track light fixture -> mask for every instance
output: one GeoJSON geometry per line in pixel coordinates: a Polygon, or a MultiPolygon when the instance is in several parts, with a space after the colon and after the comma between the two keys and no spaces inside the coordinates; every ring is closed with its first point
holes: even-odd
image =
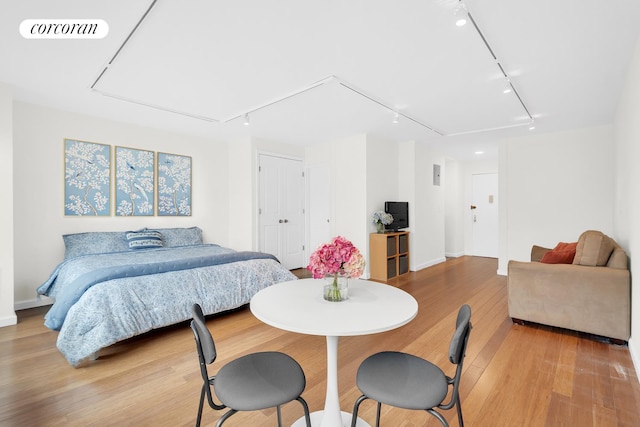
{"type": "Polygon", "coordinates": [[[244,115],[244,124],[245,126],[249,126],[250,124],[249,115],[248,113],[244,115]]]}
{"type": "Polygon", "coordinates": [[[393,123],[396,124],[399,122],[399,114],[398,112],[394,112],[394,114],[393,123]]]}
{"type": "Polygon", "coordinates": [[[454,10],[454,14],[456,18],[455,24],[459,27],[466,25],[468,16],[468,11],[466,6],[462,0],[460,0],[456,6],[454,10]]]}
{"type": "MultiPolygon", "coordinates": [[[[525,111],[530,120],[533,121],[533,116],[526,106],[523,100],[517,91],[515,85],[510,80],[509,76],[501,63],[498,59],[495,54],[471,13],[469,11],[463,0],[459,0],[454,9],[454,13],[456,17],[456,26],[464,26],[469,21],[473,26],[483,42],[496,64],[505,80],[505,86],[502,93],[508,94],[513,93],[525,111]]],[[[529,125],[535,129],[533,124],[529,125]]]]}

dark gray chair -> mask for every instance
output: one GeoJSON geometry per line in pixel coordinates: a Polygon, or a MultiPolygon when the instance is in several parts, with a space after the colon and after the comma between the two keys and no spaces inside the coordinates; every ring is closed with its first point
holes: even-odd
{"type": "Polygon", "coordinates": [[[228,409],[215,425],[220,426],[231,416],[239,411],[251,411],[277,407],[278,426],[281,427],[281,405],[296,400],[302,404],[307,427],[311,427],[308,405],[301,395],[306,385],[306,378],[300,365],[292,357],[280,352],[259,352],[246,355],[232,361],[221,367],[215,376],[210,376],[207,367],[215,361],[217,354],[213,338],[208,328],[200,305],[194,304],[192,309],[193,319],[190,324],[194,334],[203,382],[200,398],[196,426],[200,426],[205,395],[211,408],[217,410],[228,409]],[[215,393],[221,403],[216,403],[213,397],[212,388],[215,393]]]}
{"type": "Polygon", "coordinates": [[[392,406],[414,410],[424,410],[434,416],[446,427],[448,423],[436,408],[447,410],[456,405],[458,414],[459,426],[464,427],[459,394],[459,386],[468,338],[472,327],[470,322],[471,308],[465,304],[459,310],[456,322],[456,329],[450,343],[449,354],[449,361],[457,366],[454,377],[450,378],[437,366],[421,358],[406,353],[387,351],[374,354],[363,361],[357,372],[357,386],[363,394],[357,399],[353,410],[352,427],[355,427],[360,404],[365,400],[370,399],[377,401],[376,427],[379,427],[381,407],[383,403],[392,406]],[[443,403],[449,391],[449,386],[453,386],[449,403],[443,403]]]}

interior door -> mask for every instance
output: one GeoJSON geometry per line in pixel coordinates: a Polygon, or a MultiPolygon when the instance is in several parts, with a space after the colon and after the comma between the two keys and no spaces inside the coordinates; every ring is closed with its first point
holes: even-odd
{"type": "Polygon", "coordinates": [[[498,173],[491,173],[489,174],[477,174],[472,176],[472,203],[470,207],[472,224],[472,254],[475,256],[498,258],[499,253],[498,248],[499,237],[498,206],[498,173]]]}
{"type": "Polygon", "coordinates": [[[303,166],[301,161],[260,154],[259,161],[259,250],[275,255],[286,268],[291,269],[303,267],[304,223],[304,185],[303,166]]]}

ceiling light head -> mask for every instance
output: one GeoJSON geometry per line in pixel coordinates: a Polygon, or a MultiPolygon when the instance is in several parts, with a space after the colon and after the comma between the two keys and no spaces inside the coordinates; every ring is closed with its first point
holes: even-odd
{"type": "Polygon", "coordinates": [[[484,154],[484,151],[475,151],[475,152],[476,155],[480,155],[484,154]]]}
{"type": "Polygon", "coordinates": [[[460,0],[456,6],[454,10],[455,20],[455,25],[459,27],[466,25],[468,17],[468,11],[466,6],[463,1],[460,0]]]}
{"type": "Polygon", "coordinates": [[[393,123],[396,124],[399,122],[399,113],[395,112],[394,114],[393,123]]]}
{"type": "Polygon", "coordinates": [[[249,116],[248,113],[244,115],[244,123],[242,123],[246,126],[249,126],[250,124],[249,116]]]}

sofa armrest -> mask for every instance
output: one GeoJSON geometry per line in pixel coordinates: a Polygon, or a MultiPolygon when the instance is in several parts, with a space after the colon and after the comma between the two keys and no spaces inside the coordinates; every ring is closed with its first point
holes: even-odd
{"type": "Polygon", "coordinates": [[[534,262],[540,262],[544,255],[552,249],[548,248],[542,247],[535,245],[532,246],[531,255],[531,261],[534,262]]]}
{"type": "Polygon", "coordinates": [[[546,264],[534,262],[510,261],[508,265],[508,295],[509,317],[624,340],[628,340],[630,335],[630,276],[628,270],[603,267],[595,267],[566,264],[546,264]]]}

